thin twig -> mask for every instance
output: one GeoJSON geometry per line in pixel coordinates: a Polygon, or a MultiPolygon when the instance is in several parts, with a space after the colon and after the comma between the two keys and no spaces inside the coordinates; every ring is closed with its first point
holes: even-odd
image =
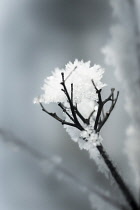
{"type": "Polygon", "coordinates": [[[78,67],[75,67],[65,79],[65,81],[69,78],[76,69],[78,67]]]}
{"type": "Polygon", "coordinates": [[[76,125],[80,130],[84,130],[84,129],[79,122],[76,115],[73,104],[70,97],[65,84],[64,74],[62,71],[61,76],[62,74],[62,80],[61,85],[63,86],[64,90],[64,92],[67,98],[70,105],[71,111],[76,125]]]}
{"type": "Polygon", "coordinates": [[[99,132],[109,117],[111,113],[114,108],[117,101],[119,94],[119,90],[117,93],[116,99],[115,97],[114,103],[113,101],[109,110],[106,114],[102,121],[99,125],[97,129],[95,130],[98,132],[99,132]]]}
{"type": "Polygon", "coordinates": [[[102,89],[97,89],[96,85],[95,84],[93,79],[91,80],[93,85],[95,89],[97,94],[98,94],[98,99],[99,101],[97,102],[101,103],[102,102],[101,93],[102,89]]]}
{"type": "Polygon", "coordinates": [[[100,117],[102,110],[104,104],[103,104],[101,96],[101,89],[97,89],[97,88],[93,80],[92,79],[92,83],[95,89],[98,96],[98,102],[96,102],[100,105],[98,107],[97,116],[95,122],[94,128],[95,132],[97,129],[97,125],[98,127],[100,117]]]}
{"type": "Polygon", "coordinates": [[[77,127],[76,124],[71,123],[67,122],[59,117],[58,117],[56,113],[52,113],[47,111],[42,104],[41,102],[40,105],[42,109],[42,111],[43,111],[55,119],[60,122],[64,125],[65,124],[70,126],[77,127]]]}
{"type": "Polygon", "coordinates": [[[71,85],[71,101],[73,105],[73,82],[71,85]]]}
{"type": "Polygon", "coordinates": [[[103,101],[103,104],[107,103],[109,101],[113,101],[114,95],[114,93],[115,89],[113,87],[111,90],[111,93],[108,97],[108,98],[103,101]]]}
{"type": "Polygon", "coordinates": [[[88,126],[90,124],[90,120],[92,116],[95,112],[95,110],[93,110],[90,114],[87,120],[88,124],[87,122],[88,126]]]}
{"type": "Polygon", "coordinates": [[[65,106],[61,103],[58,103],[58,105],[67,116],[74,122],[74,120],[71,116],[67,111],[65,106]]]}
{"type": "Polygon", "coordinates": [[[104,106],[102,109],[102,114],[104,120],[105,115],[104,110],[104,106]]]}
{"type": "Polygon", "coordinates": [[[88,124],[88,120],[85,118],[83,116],[78,109],[77,106],[74,106],[74,109],[77,115],[83,122],[83,123],[88,124]]]}

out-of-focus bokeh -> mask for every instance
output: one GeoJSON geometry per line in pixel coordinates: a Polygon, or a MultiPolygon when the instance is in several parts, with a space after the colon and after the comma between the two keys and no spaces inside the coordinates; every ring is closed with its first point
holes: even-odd
{"type": "MultiPolygon", "coordinates": [[[[126,154],[125,144],[131,149],[133,144],[126,144],[127,135],[139,139],[138,127],[140,123],[140,116],[138,113],[140,103],[138,98],[140,85],[139,50],[139,33],[140,29],[139,14],[140,6],[138,0],[124,0],[123,3],[118,0],[111,1],[95,0],[1,0],[0,5],[0,41],[1,45],[0,56],[0,159],[0,210],[59,210],[94,209],[89,200],[89,196],[94,190],[94,186],[101,190],[112,192],[115,198],[124,202],[120,192],[110,177],[107,180],[104,175],[98,172],[98,168],[87,152],[79,149],[77,144],[72,141],[61,125],[56,121],[41,111],[39,105],[33,105],[33,98],[42,93],[41,87],[43,86],[44,80],[47,76],[51,75],[51,71],[56,67],[63,68],[66,63],[77,59],[86,61],[91,60],[91,64],[99,64],[105,68],[105,74],[103,80],[108,86],[104,94],[109,94],[110,88],[114,87],[120,91],[119,100],[114,111],[102,131],[105,147],[134,194],[137,198],[137,191],[134,181],[134,172],[130,165],[130,160],[138,164],[133,156],[129,159],[129,150],[126,154]],[[120,82],[117,78],[115,72],[119,72],[120,82]],[[131,111],[133,106],[136,112],[131,111]],[[124,104],[127,106],[125,111],[124,104]],[[128,131],[126,136],[126,128],[128,131]]],[[[60,110],[53,104],[47,106],[48,110],[54,110],[61,115],[60,110]]],[[[139,172],[135,171],[138,181],[139,172]]],[[[115,208],[111,206],[110,209],[115,208]]]]}

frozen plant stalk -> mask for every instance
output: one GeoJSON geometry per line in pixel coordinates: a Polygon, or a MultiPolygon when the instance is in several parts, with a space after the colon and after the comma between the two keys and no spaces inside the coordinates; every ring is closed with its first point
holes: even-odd
{"type": "Polygon", "coordinates": [[[90,153],[96,151],[103,159],[108,169],[111,173],[125,197],[128,203],[133,210],[139,208],[133,196],[126,185],[114,166],[108,155],[102,145],[102,138],[100,134],[101,129],[107,120],[115,105],[117,101],[119,93],[114,94],[115,89],[113,87],[109,96],[103,101],[101,94],[102,88],[107,85],[101,82],[104,71],[105,70],[98,65],[90,66],[90,62],[86,62],[75,60],[74,63],[69,62],[65,67],[65,69],[55,69],[51,76],[46,79],[43,88],[44,94],[39,97],[34,99],[34,103],[39,103],[43,111],[55,119],[62,123],[73,140],[78,143],[80,148],[88,150],[90,153]],[[51,113],[44,107],[42,103],[46,103],[47,104],[52,102],[57,103],[62,110],[64,115],[64,119],[60,118],[56,113],[51,113]],[[109,110],[106,113],[104,110],[104,106],[107,102],[111,102],[109,110]]]}

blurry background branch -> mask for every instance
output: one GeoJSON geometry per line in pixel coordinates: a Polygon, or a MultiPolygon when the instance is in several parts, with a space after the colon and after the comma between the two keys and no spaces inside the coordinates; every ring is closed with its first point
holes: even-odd
{"type": "Polygon", "coordinates": [[[106,45],[103,49],[103,52],[105,56],[105,60],[107,64],[114,67],[116,77],[122,86],[124,91],[124,96],[125,100],[124,103],[124,107],[128,116],[128,122],[126,122],[126,138],[123,144],[124,151],[128,158],[128,162],[132,169],[135,179],[130,179],[130,184],[132,181],[132,186],[135,182],[135,191],[136,197],[139,203],[140,179],[140,133],[139,129],[140,125],[140,114],[139,110],[140,104],[140,99],[139,95],[140,91],[140,11],[140,0],[126,0],[122,2],[121,0],[110,0],[110,4],[112,7],[114,17],[117,22],[116,24],[112,24],[110,28],[111,36],[106,45]]]}

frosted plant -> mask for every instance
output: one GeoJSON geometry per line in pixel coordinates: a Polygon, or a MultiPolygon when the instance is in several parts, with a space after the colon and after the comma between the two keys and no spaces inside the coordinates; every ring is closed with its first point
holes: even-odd
{"type": "Polygon", "coordinates": [[[100,170],[102,171],[102,166],[104,162],[106,165],[106,171],[110,171],[125,197],[129,205],[133,209],[138,209],[138,205],[132,195],[122,178],[117,171],[105,150],[102,145],[102,138],[100,134],[101,129],[107,120],[116,104],[119,95],[118,91],[115,97],[115,90],[113,87],[110,94],[107,98],[103,100],[101,94],[102,88],[107,85],[101,82],[104,71],[105,70],[98,65],[90,66],[90,62],[86,62],[75,60],[74,63],[69,62],[64,69],[55,69],[51,76],[46,79],[43,88],[44,94],[39,97],[34,99],[34,103],[39,103],[43,111],[58,121],[62,123],[73,140],[78,143],[80,148],[84,149],[89,151],[90,155],[100,166],[100,170]],[[42,103],[47,103],[56,102],[63,112],[64,119],[60,118],[56,113],[51,113],[44,107],[42,103]],[[107,102],[111,102],[110,105],[109,110],[105,112],[104,106],[107,102]]]}

